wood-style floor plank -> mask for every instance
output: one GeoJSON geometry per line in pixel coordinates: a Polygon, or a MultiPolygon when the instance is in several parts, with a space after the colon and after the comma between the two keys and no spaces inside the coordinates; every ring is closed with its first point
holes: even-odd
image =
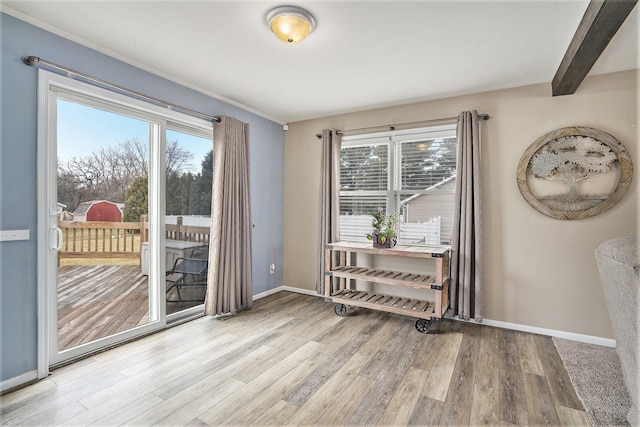
{"type": "Polygon", "coordinates": [[[431,349],[428,355],[431,360],[429,368],[429,376],[423,388],[422,394],[428,397],[441,401],[445,401],[455,367],[456,362],[463,336],[461,333],[451,333],[434,335],[430,345],[431,349]]]}
{"type": "Polygon", "coordinates": [[[372,379],[357,375],[353,379],[343,391],[336,398],[331,407],[322,414],[317,420],[315,424],[321,426],[332,426],[339,425],[351,417],[366,395],[368,394],[375,383],[372,379]]]}
{"type": "Polygon", "coordinates": [[[161,404],[155,406],[127,421],[126,424],[131,425],[147,425],[160,424],[162,420],[172,416],[179,417],[183,416],[185,409],[189,412],[189,421],[199,414],[191,410],[198,408],[208,408],[231,395],[237,390],[245,385],[234,378],[221,382],[214,376],[210,376],[169,398],[164,400],[161,404]]]}
{"type": "Polygon", "coordinates": [[[297,387],[313,368],[314,364],[309,358],[298,365],[292,368],[259,394],[253,396],[253,398],[246,402],[232,414],[219,423],[222,425],[246,425],[251,424],[258,420],[266,411],[278,402],[282,401],[282,398],[290,389],[297,387]]]}
{"type": "Polygon", "coordinates": [[[416,403],[411,417],[409,420],[407,425],[412,426],[434,426],[439,425],[442,412],[443,412],[444,402],[429,397],[424,395],[421,395],[416,403]]]}
{"type": "Polygon", "coordinates": [[[314,395],[309,398],[286,422],[287,425],[312,425],[329,410],[331,410],[337,399],[344,391],[357,375],[367,361],[366,357],[356,352],[349,360],[331,379],[323,384],[314,395]]]}
{"type": "Polygon", "coordinates": [[[33,400],[18,403],[14,408],[3,406],[2,415],[3,424],[21,425],[59,423],[86,410],[78,401],[125,378],[117,372],[112,372],[102,378],[85,378],[73,381],[67,384],[60,385],[51,393],[37,395],[33,400]],[[9,412],[7,417],[5,411],[9,412]]]}
{"type": "Polygon", "coordinates": [[[527,399],[530,422],[535,425],[546,425],[550,426],[559,425],[560,421],[556,410],[552,395],[545,377],[533,374],[527,372],[523,372],[523,377],[527,399]]]}
{"type": "MultiPolygon", "coordinates": [[[[389,426],[538,424],[579,425],[589,423],[550,338],[536,335],[447,320],[437,322],[428,334],[417,333],[411,320],[365,309],[350,310],[346,317],[335,316],[332,305],[317,297],[281,292],[256,301],[253,308],[221,321],[206,316],[54,370],[50,377],[31,386],[0,396],[2,425],[257,425],[372,425],[389,426]]],[[[80,291],[69,288],[65,292],[78,295],[80,291]]],[[[101,274],[97,269],[86,274],[101,274]]],[[[136,311],[131,303],[129,313],[136,311]]]]}
{"type": "Polygon", "coordinates": [[[565,369],[552,341],[546,337],[539,335],[533,335],[536,349],[543,365],[543,369],[550,389],[555,399],[562,405],[569,408],[580,410],[584,409],[572,385],[566,369],[565,369]]]}
{"type": "Polygon", "coordinates": [[[298,407],[282,400],[280,400],[265,411],[252,423],[249,425],[256,426],[277,426],[284,425],[285,421],[293,415],[298,409],[298,407]]]}
{"type": "Polygon", "coordinates": [[[523,372],[544,376],[543,367],[538,354],[533,335],[521,333],[516,335],[518,349],[519,349],[518,353],[520,357],[521,368],[523,372]]]}
{"type": "Polygon", "coordinates": [[[198,416],[199,419],[210,425],[216,425],[221,424],[255,397],[261,393],[278,380],[319,350],[320,344],[310,341],[252,380],[248,383],[246,383],[235,392],[219,403],[210,407],[208,410],[198,416]]]}
{"type": "Polygon", "coordinates": [[[405,425],[409,422],[416,404],[421,394],[421,391],[430,373],[421,369],[409,367],[404,377],[398,386],[392,398],[377,424],[382,426],[398,424],[405,425]]]}
{"type": "Polygon", "coordinates": [[[106,400],[90,409],[85,410],[71,418],[65,420],[59,425],[86,425],[107,423],[115,425],[114,419],[119,418],[124,422],[143,411],[162,403],[163,400],[151,393],[141,394],[139,398],[128,403],[123,404],[119,399],[112,399],[106,400]]]}
{"type": "Polygon", "coordinates": [[[591,424],[585,412],[583,411],[565,407],[560,405],[556,405],[556,409],[560,420],[560,425],[584,426],[588,426],[591,424]]]}
{"type": "Polygon", "coordinates": [[[484,327],[481,331],[481,338],[478,353],[478,358],[475,375],[473,395],[473,401],[470,419],[471,425],[496,425],[500,423],[499,408],[499,374],[501,367],[500,362],[500,358],[494,356],[498,347],[498,329],[490,327],[484,327]]]}
{"type": "Polygon", "coordinates": [[[328,350],[327,358],[314,370],[308,374],[304,380],[284,396],[284,400],[296,406],[301,406],[353,356],[379,329],[382,324],[381,320],[372,324],[370,319],[360,316],[359,318],[355,318],[349,328],[332,329],[340,334],[326,334],[315,341],[320,344],[329,343],[323,348],[328,350]]]}
{"type": "Polygon", "coordinates": [[[524,386],[517,343],[516,334],[510,331],[500,330],[498,333],[498,344],[496,357],[500,359],[501,368],[499,371],[499,399],[500,423],[510,424],[525,425],[529,425],[529,416],[524,386]]]}
{"type": "Polygon", "coordinates": [[[411,364],[417,352],[419,342],[424,339],[420,334],[416,334],[412,324],[402,319],[396,319],[400,323],[398,332],[374,357],[362,370],[361,374],[370,378],[377,378],[376,382],[361,404],[354,413],[347,424],[354,425],[370,425],[377,424],[382,416],[393,395],[393,390],[396,390],[411,364]]]}
{"type": "Polygon", "coordinates": [[[480,343],[480,327],[475,325],[464,325],[462,342],[461,342],[456,363],[445,402],[440,423],[446,425],[467,425],[470,421],[472,407],[476,365],[480,343]]]}

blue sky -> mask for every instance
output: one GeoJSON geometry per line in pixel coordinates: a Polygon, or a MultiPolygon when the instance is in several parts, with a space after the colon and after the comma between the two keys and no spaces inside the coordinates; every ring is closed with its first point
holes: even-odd
{"type": "MultiPolygon", "coordinates": [[[[117,145],[124,140],[138,137],[139,141],[148,142],[148,123],[142,120],[121,115],[63,100],[58,100],[57,130],[58,156],[60,160],[66,161],[73,157],[86,157],[103,147],[117,145]]],[[[191,161],[191,171],[195,173],[200,172],[202,159],[213,148],[210,140],[175,131],[167,131],[168,140],[178,139],[179,144],[194,155],[191,161]]]]}

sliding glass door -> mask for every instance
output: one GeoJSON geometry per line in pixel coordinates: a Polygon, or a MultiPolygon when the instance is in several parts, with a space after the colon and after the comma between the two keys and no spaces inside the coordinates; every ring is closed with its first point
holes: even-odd
{"type": "Polygon", "coordinates": [[[210,165],[212,127],[209,123],[44,71],[40,71],[39,150],[39,286],[46,299],[46,340],[41,339],[41,352],[46,341],[47,365],[54,365],[164,327],[173,319],[196,315],[201,312],[207,277],[205,268],[195,271],[176,270],[176,261],[191,259],[201,267],[207,264],[211,185],[203,169],[210,165]],[[201,224],[193,224],[194,217],[200,217],[201,224]]]}
{"type": "Polygon", "coordinates": [[[166,311],[169,322],[174,318],[180,318],[202,308],[206,291],[208,263],[208,248],[211,218],[211,204],[213,161],[213,153],[211,139],[201,132],[171,123],[167,132],[166,154],[165,227],[165,258],[168,273],[166,277],[166,311]]]}
{"type": "Polygon", "coordinates": [[[140,248],[148,233],[140,231],[147,225],[143,216],[149,213],[150,137],[155,123],[117,111],[114,106],[107,110],[106,106],[67,94],[58,94],[56,105],[56,119],[55,150],[50,151],[52,157],[56,155],[56,174],[50,178],[56,180],[56,194],[51,194],[49,199],[56,201],[56,215],[51,217],[51,228],[57,227],[59,249],[51,254],[57,257],[56,291],[57,295],[57,314],[56,325],[57,351],[61,352],[156,321],[158,316],[150,316],[149,285],[149,274],[143,274],[140,267],[140,248]]]}

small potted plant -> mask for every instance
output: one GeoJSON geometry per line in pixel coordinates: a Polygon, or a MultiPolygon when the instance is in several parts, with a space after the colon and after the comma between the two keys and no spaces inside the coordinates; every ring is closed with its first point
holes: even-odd
{"type": "Polygon", "coordinates": [[[366,235],[367,239],[372,240],[374,248],[391,248],[395,246],[397,242],[397,228],[399,220],[399,213],[385,214],[383,208],[379,207],[377,212],[370,215],[373,217],[372,223],[373,231],[366,235]]]}

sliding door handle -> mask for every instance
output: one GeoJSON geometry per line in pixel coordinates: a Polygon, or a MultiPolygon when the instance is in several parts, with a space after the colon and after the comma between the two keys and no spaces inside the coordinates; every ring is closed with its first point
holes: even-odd
{"type": "Polygon", "coordinates": [[[62,249],[63,241],[63,234],[62,230],[58,227],[57,226],[53,226],[50,231],[51,233],[51,245],[50,249],[53,251],[57,252],[61,250],[62,249]]]}

